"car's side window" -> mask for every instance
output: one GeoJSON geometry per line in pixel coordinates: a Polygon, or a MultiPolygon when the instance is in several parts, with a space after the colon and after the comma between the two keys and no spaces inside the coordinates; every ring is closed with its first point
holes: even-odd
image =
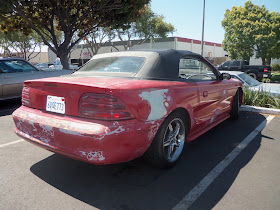
{"type": "Polygon", "coordinates": [[[24,61],[18,60],[10,60],[6,61],[1,61],[0,64],[0,72],[5,73],[9,73],[26,72],[30,72],[37,71],[36,69],[24,61]]]}
{"type": "Polygon", "coordinates": [[[241,66],[240,65],[240,61],[231,61],[233,62],[229,65],[235,67],[241,66]]]}
{"type": "Polygon", "coordinates": [[[224,65],[221,66],[228,67],[230,65],[230,61],[228,61],[222,64],[224,65]]]}
{"type": "Polygon", "coordinates": [[[11,73],[16,72],[16,71],[7,65],[6,65],[4,61],[0,61],[0,73],[11,73]]]}
{"type": "Polygon", "coordinates": [[[199,60],[194,58],[182,58],[180,59],[179,68],[179,78],[185,79],[187,80],[204,81],[215,80],[218,78],[217,77],[212,71],[210,66],[199,60]]]}

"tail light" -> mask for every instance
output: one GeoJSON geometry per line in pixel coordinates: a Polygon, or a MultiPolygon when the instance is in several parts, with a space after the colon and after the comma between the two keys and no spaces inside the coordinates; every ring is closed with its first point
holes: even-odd
{"type": "Polygon", "coordinates": [[[264,73],[267,73],[268,72],[268,68],[264,68],[264,73]]]}
{"type": "Polygon", "coordinates": [[[88,118],[103,120],[123,120],[130,119],[134,118],[134,116],[127,105],[120,99],[116,97],[103,94],[87,93],[81,96],[79,103],[79,116],[83,117],[88,118]]]}
{"type": "Polygon", "coordinates": [[[24,86],[22,92],[22,105],[26,106],[31,107],[31,103],[29,94],[30,90],[28,86],[24,86]]]}

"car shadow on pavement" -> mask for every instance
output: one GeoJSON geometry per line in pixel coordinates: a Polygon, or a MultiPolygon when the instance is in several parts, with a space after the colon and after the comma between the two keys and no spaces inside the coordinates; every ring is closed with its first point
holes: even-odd
{"type": "Polygon", "coordinates": [[[15,99],[11,100],[5,101],[0,101],[0,117],[3,116],[11,115],[15,110],[21,106],[21,100],[19,99],[15,99]]]}
{"type": "MultiPolygon", "coordinates": [[[[102,166],[96,166],[74,160],[55,154],[33,165],[30,170],[35,175],[52,186],[69,195],[90,205],[100,209],[165,209],[171,209],[182,200],[183,197],[194,187],[219,163],[265,119],[264,115],[242,112],[240,120],[236,121],[227,120],[189,144],[185,149],[182,158],[175,167],[168,169],[158,169],[146,163],[140,158],[130,162],[121,164],[102,166]]],[[[261,133],[249,145],[225,170],[208,188],[196,202],[191,207],[191,209],[210,209],[215,206],[228,190],[236,178],[239,172],[252,158],[260,147],[261,141],[261,133]]]]}

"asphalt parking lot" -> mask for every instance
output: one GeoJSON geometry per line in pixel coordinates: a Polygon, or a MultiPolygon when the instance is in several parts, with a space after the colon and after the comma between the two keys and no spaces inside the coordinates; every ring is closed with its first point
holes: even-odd
{"type": "Polygon", "coordinates": [[[188,145],[184,152],[181,161],[172,169],[156,169],[144,162],[141,158],[127,163],[105,166],[96,166],[63,157],[42,149],[22,140],[13,133],[14,126],[11,115],[12,111],[20,105],[20,101],[12,101],[0,104],[0,209],[117,209],[121,210],[138,209],[263,209],[280,209],[280,131],[279,127],[280,117],[246,112],[241,112],[241,118],[237,121],[227,120],[194,141],[188,145]]]}

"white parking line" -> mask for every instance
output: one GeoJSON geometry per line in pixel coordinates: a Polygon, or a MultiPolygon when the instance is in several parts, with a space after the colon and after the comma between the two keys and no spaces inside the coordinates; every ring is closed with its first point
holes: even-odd
{"type": "Polygon", "coordinates": [[[0,145],[0,148],[8,146],[14,144],[25,141],[23,139],[19,139],[21,140],[18,140],[4,144],[0,145]]]}
{"type": "Polygon", "coordinates": [[[188,193],[173,209],[174,210],[179,210],[183,209],[185,210],[189,208],[203,193],[210,185],[219,175],[239,154],[258,134],[258,133],[262,131],[266,125],[270,123],[274,116],[268,116],[263,122],[244,139],[231,153],[227,155],[225,159],[223,160],[210,172],[188,193]]]}

